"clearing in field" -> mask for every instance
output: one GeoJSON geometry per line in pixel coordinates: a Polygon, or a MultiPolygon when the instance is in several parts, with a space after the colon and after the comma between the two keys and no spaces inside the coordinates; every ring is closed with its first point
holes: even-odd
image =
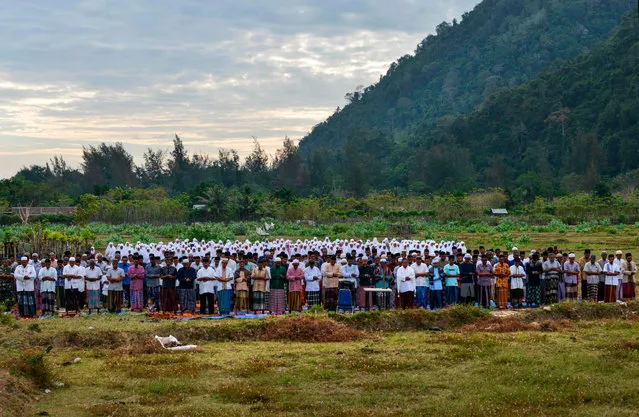
{"type": "Polygon", "coordinates": [[[3,416],[28,415],[75,416],[165,416],[256,415],[360,416],[405,415],[486,416],[536,415],[635,416],[639,401],[639,303],[604,305],[564,303],[545,309],[501,318],[471,307],[456,307],[438,312],[421,311],[360,313],[350,316],[315,314],[250,321],[143,322],[145,316],[99,317],[16,322],[5,315],[2,320],[0,342],[4,353],[0,370],[0,397],[3,416]],[[198,350],[186,353],[168,352],[158,347],[152,336],[172,334],[185,343],[198,344],[198,350]]]}

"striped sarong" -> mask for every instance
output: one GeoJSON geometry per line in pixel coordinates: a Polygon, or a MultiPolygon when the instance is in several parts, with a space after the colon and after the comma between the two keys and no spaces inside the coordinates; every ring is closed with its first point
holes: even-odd
{"type": "Polygon", "coordinates": [[[36,312],[35,301],[35,295],[34,291],[18,291],[17,294],[18,307],[19,315],[23,317],[31,317],[35,316],[36,312]]]}
{"type": "Polygon", "coordinates": [[[320,295],[320,291],[307,291],[306,293],[306,297],[309,308],[315,305],[320,305],[321,303],[320,295]]]}
{"type": "Polygon", "coordinates": [[[220,315],[226,315],[230,313],[231,303],[231,298],[233,294],[233,290],[224,289],[226,290],[219,290],[217,294],[218,300],[218,309],[220,315]]]}
{"type": "Polygon", "coordinates": [[[566,298],[569,300],[577,300],[577,296],[578,292],[577,284],[573,283],[565,283],[566,293],[566,298]]]}
{"type": "Polygon", "coordinates": [[[265,302],[265,292],[259,291],[253,291],[252,294],[252,309],[256,311],[262,311],[266,309],[265,302]]]}
{"type": "Polygon", "coordinates": [[[285,301],[285,293],[283,289],[270,289],[269,305],[269,309],[272,313],[277,314],[282,314],[285,310],[286,306],[285,301]]]}
{"type": "MultiPolygon", "coordinates": [[[[195,310],[194,289],[182,289],[178,288],[178,296],[180,307],[181,312],[190,311],[194,312],[195,310]]],[[[133,295],[133,291],[131,294],[133,295]]]]}
{"type": "Polygon", "coordinates": [[[54,292],[42,292],[42,311],[45,312],[54,312],[56,307],[56,293],[54,292]]]}
{"type": "Polygon", "coordinates": [[[269,311],[270,307],[270,292],[265,292],[264,295],[264,311],[269,311]]]}
{"type": "Polygon", "coordinates": [[[100,301],[100,290],[87,290],[86,294],[86,298],[87,306],[90,309],[97,309],[101,308],[100,301]]]}
{"type": "Polygon", "coordinates": [[[590,301],[597,302],[598,300],[598,291],[599,283],[595,283],[597,284],[587,284],[587,296],[590,301]]]}

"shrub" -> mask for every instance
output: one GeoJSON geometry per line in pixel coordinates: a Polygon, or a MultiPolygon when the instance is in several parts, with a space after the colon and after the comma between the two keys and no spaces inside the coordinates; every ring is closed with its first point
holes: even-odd
{"type": "Polygon", "coordinates": [[[50,370],[45,361],[45,357],[51,350],[53,346],[48,346],[45,350],[40,353],[35,353],[38,351],[29,350],[16,359],[14,365],[16,372],[30,379],[39,387],[44,388],[51,385],[52,377],[50,370]]]}

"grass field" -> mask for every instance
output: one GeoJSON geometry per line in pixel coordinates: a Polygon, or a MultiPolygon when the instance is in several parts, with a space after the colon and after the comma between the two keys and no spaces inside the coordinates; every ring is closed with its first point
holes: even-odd
{"type": "Polygon", "coordinates": [[[142,315],[128,315],[125,322],[118,317],[95,317],[33,321],[3,320],[0,344],[4,352],[0,374],[0,405],[3,415],[37,415],[45,411],[52,416],[172,416],[247,415],[369,416],[408,415],[480,416],[540,415],[635,416],[639,405],[639,304],[624,306],[562,304],[547,311],[541,310],[508,317],[496,317],[477,309],[459,307],[440,312],[359,313],[353,316],[315,315],[254,321],[203,321],[147,323],[142,315]],[[173,334],[184,342],[198,344],[198,351],[186,353],[167,352],[155,346],[152,336],[173,334]],[[48,346],[54,347],[41,361],[37,355],[48,346]],[[44,394],[46,386],[53,392],[44,394]]]}

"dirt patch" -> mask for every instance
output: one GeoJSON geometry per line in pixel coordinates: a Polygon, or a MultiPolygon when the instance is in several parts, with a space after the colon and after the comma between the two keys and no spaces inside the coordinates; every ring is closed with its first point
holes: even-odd
{"type": "Polygon", "coordinates": [[[534,321],[527,321],[524,317],[517,315],[506,315],[499,317],[492,317],[485,319],[475,321],[462,326],[459,331],[463,333],[483,332],[500,333],[505,333],[525,331],[552,331],[565,330],[571,328],[572,326],[569,320],[546,320],[538,322],[534,321]]]}
{"type": "Polygon", "coordinates": [[[364,338],[367,334],[346,325],[327,318],[314,318],[306,316],[299,316],[294,318],[278,319],[267,321],[265,332],[261,336],[261,340],[274,341],[315,342],[339,342],[350,341],[364,338]]]}

